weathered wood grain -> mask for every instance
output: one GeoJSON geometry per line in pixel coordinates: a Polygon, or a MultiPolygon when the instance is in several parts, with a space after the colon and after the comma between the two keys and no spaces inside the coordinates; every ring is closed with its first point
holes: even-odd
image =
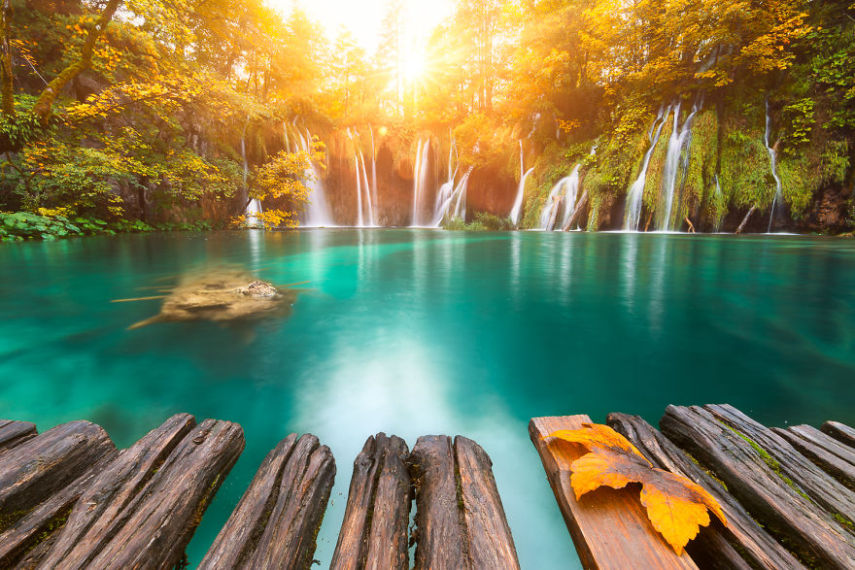
{"type": "Polygon", "coordinates": [[[728,490],[756,520],[777,538],[789,546],[808,565],[832,568],[851,568],[855,563],[855,547],[849,534],[826,512],[807,497],[799,486],[784,476],[758,444],[720,421],[707,409],[694,406],[689,408],[669,406],[659,424],[663,434],[682,448],[688,451],[720,480],[726,484],[728,490]]]}
{"type": "Polygon", "coordinates": [[[417,546],[415,556],[415,569],[455,570],[468,568],[468,553],[462,513],[458,507],[457,485],[455,475],[454,454],[449,436],[421,436],[417,441],[410,455],[409,461],[416,490],[416,504],[417,546]]]}
{"type": "Polygon", "coordinates": [[[0,530],[5,530],[38,505],[83,475],[104,455],[115,451],[115,447],[103,428],[89,422],[76,421],[57,426],[10,449],[0,455],[0,522],[0,530]]]}
{"type": "Polygon", "coordinates": [[[117,450],[109,450],[81,476],[46,499],[40,504],[13,524],[0,535],[0,568],[11,568],[16,567],[31,568],[36,567],[55,543],[65,520],[75,503],[101,471],[109,466],[118,454],[117,450]]]}
{"type": "Polygon", "coordinates": [[[639,416],[613,413],[607,417],[607,423],[634,444],[655,466],[686,477],[705,488],[721,505],[729,524],[725,528],[714,516],[711,525],[702,528],[697,538],[689,543],[687,550],[695,562],[702,568],[766,568],[770,569],[787,568],[804,568],[800,562],[755,522],[748,513],[727,491],[725,487],[710,476],[684,452],[639,416]]]}
{"type": "Polygon", "coordinates": [[[9,420],[0,420],[0,454],[37,435],[36,427],[34,423],[9,420]]]}
{"type": "Polygon", "coordinates": [[[855,428],[854,428],[842,423],[834,421],[827,421],[821,426],[820,430],[841,442],[851,447],[855,447],[855,428]]]}
{"type": "Polygon", "coordinates": [[[808,425],[799,425],[787,429],[773,428],[774,431],[786,440],[796,449],[806,457],[851,490],[855,489],[855,448],[851,448],[813,427],[808,425]]]}
{"type": "Polygon", "coordinates": [[[470,563],[472,569],[509,570],[519,570],[520,566],[511,533],[492,471],[492,463],[488,455],[476,442],[458,435],[454,441],[454,447],[460,495],[459,504],[463,508],[470,563]]]}
{"type": "Polygon", "coordinates": [[[678,556],[651,525],[641,504],[637,487],[633,486],[618,490],[604,488],[588,493],[577,502],[570,480],[572,462],[584,453],[582,449],[563,442],[543,439],[550,434],[560,429],[578,429],[591,421],[586,415],[533,418],[529,425],[530,437],[538,452],[581,561],[586,568],[612,569],[643,568],[672,569],[697,567],[687,553],[678,556]]]}
{"type": "Polygon", "coordinates": [[[316,437],[308,434],[297,439],[296,434],[292,434],[283,440],[268,454],[242,498],[201,563],[199,569],[240,568],[281,568],[306,570],[311,567],[316,545],[315,541],[332,487],[335,474],[335,463],[328,447],[320,445],[316,437]]]}
{"type": "Polygon", "coordinates": [[[129,448],[121,451],[116,459],[100,471],[85,491],[74,504],[54,546],[42,562],[42,568],[54,568],[62,566],[69,568],[85,568],[111,539],[111,533],[122,527],[133,512],[128,506],[180,442],[195,426],[195,419],[190,414],[177,414],[168,419],[160,426],[150,432],[129,448]]]}
{"type": "MultiPolygon", "coordinates": [[[[82,537],[62,558],[60,567],[112,569],[139,568],[170,568],[179,562],[206,508],[243,449],[244,437],[240,426],[234,423],[208,419],[192,428],[192,418],[182,414],[171,418],[158,430],[149,434],[141,444],[125,453],[125,461],[117,460],[100,481],[80,501],[79,508],[101,512],[94,520],[88,520],[77,508],[74,525],[68,528],[69,535],[82,533],[82,537]],[[146,467],[136,469],[138,463],[146,467]],[[97,503],[103,499],[107,505],[97,503]]],[[[41,568],[51,568],[54,560],[50,557],[42,563],[41,568]]],[[[68,543],[60,536],[59,540],[66,551],[68,543]]]]}
{"type": "Polygon", "coordinates": [[[405,463],[409,454],[406,442],[395,436],[389,437],[381,433],[368,438],[362,450],[355,460],[344,518],[331,564],[331,570],[382,569],[409,569],[407,528],[412,499],[410,477],[405,463]]]}
{"type": "Polygon", "coordinates": [[[777,433],[757,422],[730,405],[708,405],[704,407],[719,420],[749,439],[768,453],[777,464],[777,468],[787,477],[797,484],[811,499],[837,518],[844,517],[850,526],[846,527],[848,531],[855,526],[855,492],[847,488],[805,457],[777,433]]]}

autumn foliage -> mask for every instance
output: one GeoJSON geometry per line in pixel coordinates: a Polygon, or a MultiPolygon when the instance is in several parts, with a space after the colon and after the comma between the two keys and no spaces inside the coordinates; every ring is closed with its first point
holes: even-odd
{"type": "Polygon", "coordinates": [[[587,493],[604,486],[620,489],[631,483],[641,484],[640,499],[654,528],[658,531],[679,556],[687,543],[697,535],[699,528],[710,524],[709,510],[726,526],[727,522],[720,505],[705,489],[686,478],[655,467],[627,440],[608,426],[597,424],[584,424],[583,428],[575,430],[560,430],[546,436],[584,447],[589,452],[571,463],[571,483],[577,500],[587,493]]]}

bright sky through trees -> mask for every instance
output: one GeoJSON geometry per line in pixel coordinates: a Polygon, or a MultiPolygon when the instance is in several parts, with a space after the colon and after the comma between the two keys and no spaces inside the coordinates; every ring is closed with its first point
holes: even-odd
{"type": "MultiPolygon", "coordinates": [[[[373,53],[379,45],[382,32],[382,21],[389,4],[388,0],[268,0],[268,4],[286,14],[295,3],[311,17],[325,27],[330,38],[334,38],[342,27],[346,28],[367,52],[373,53]]],[[[435,26],[453,13],[453,0],[404,0],[405,13],[403,19],[406,35],[412,38],[417,46],[423,46],[427,38],[435,26]]]]}

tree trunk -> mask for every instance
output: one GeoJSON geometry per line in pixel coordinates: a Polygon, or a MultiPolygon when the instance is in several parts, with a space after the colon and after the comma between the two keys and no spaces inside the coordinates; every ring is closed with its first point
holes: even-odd
{"type": "Polygon", "coordinates": [[[576,207],[568,221],[561,230],[567,231],[576,223],[580,216],[588,200],[588,192],[586,189],[577,203],[576,207]]]}
{"type": "Polygon", "coordinates": [[[736,230],[735,234],[741,234],[743,231],[750,217],[756,210],[756,205],[752,205],[751,207],[736,230]]]}
{"type": "Polygon", "coordinates": [[[95,25],[90,31],[81,51],[80,59],[66,67],[59,75],[50,82],[40,95],[32,111],[42,124],[46,124],[51,117],[53,103],[67,84],[83,71],[90,68],[95,44],[106,28],[122,0],[109,0],[95,25]]]}
{"type": "Polygon", "coordinates": [[[10,40],[12,26],[11,24],[13,9],[12,11],[11,0],[2,0],[2,6],[0,6],[0,76],[2,79],[0,85],[0,105],[3,117],[7,119],[14,119],[15,115],[14,102],[14,81],[10,40]]]}

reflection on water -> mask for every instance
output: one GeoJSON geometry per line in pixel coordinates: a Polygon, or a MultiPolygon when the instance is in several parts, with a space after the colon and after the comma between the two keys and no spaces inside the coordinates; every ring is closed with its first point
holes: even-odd
{"type": "Polygon", "coordinates": [[[37,421],[41,430],[70,419],[87,418],[101,422],[120,445],[127,445],[175,411],[239,421],[246,431],[247,448],[203,520],[190,549],[191,563],[200,560],[267,452],[289,432],[314,432],[334,451],[339,472],[315,557],[327,565],[336,541],[354,458],[368,435],[380,431],[401,435],[411,447],[420,434],[463,434],[481,443],[491,456],[523,568],[568,568],[579,564],[525,427],[530,416],[586,412],[600,422],[610,410],[638,413],[655,423],[668,403],[731,402],[767,424],[817,423],[830,418],[855,423],[855,254],[849,242],[785,237],[751,238],[585,233],[468,233],[421,230],[338,230],[128,236],[0,246],[0,416],[37,421]],[[255,342],[247,344],[233,331],[208,323],[171,323],[127,332],[126,325],[156,313],[158,302],[109,304],[110,299],[143,296],[142,287],[156,287],[190,268],[238,263],[276,285],[308,281],[291,317],[254,323],[255,342]]]}

